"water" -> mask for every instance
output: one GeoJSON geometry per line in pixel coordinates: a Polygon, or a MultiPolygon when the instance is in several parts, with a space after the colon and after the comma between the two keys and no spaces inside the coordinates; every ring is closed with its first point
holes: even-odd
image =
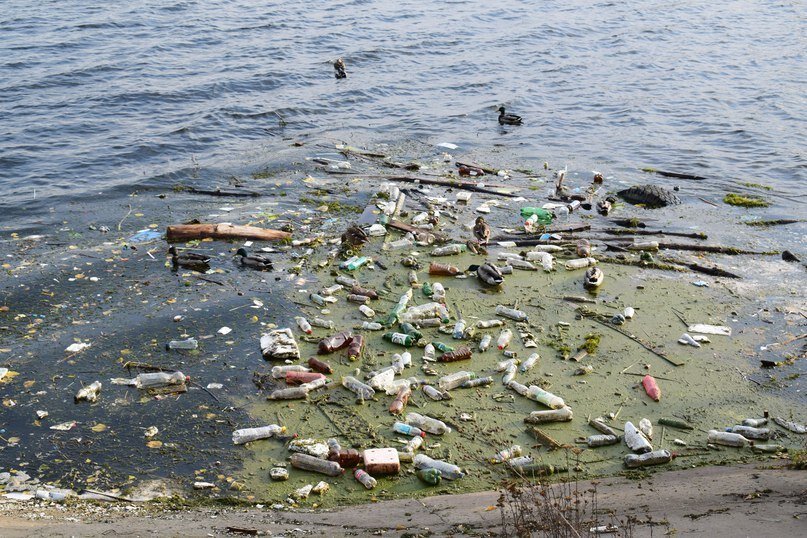
{"type": "Polygon", "coordinates": [[[146,1],[114,5],[83,0],[39,2],[6,0],[0,13],[0,206],[8,230],[22,217],[30,221],[65,202],[89,198],[106,202],[145,187],[160,189],[191,178],[203,184],[247,173],[272,162],[291,140],[315,140],[455,142],[465,151],[502,144],[526,162],[548,159],[582,170],[597,169],[629,175],[642,166],[691,171],[709,177],[714,189],[749,180],[789,191],[789,204],[803,201],[805,180],[804,21],[797,2],[736,1],[711,5],[702,3],[553,1],[447,2],[424,6],[422,2],[347,1],[328,4],[233,1],[146,1]],[[497,124],[495,108],[503,104],[526,119],[524,127],[503,129],[497,124]],[[330,63],[340,55],[346,60],[349,79],[336,81],[330,63]]]}

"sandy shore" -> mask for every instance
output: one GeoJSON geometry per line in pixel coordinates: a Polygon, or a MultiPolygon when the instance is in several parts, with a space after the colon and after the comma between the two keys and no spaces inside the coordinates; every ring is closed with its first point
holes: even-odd
{"type": "MultiPolygon", "coordinates": [[[[439,536],[455,534],[502,535],[501,511],[497,506],[499,492],[490,492],[392,501],[325,511],[277,511],[266,509],[201,509],[178,512],[160,512],[148,507],[130,505],[78,506],[69,507],[24,503],[0,505],[0,535],[5,537],[32,536],[100,536],[113,534],[121,536],[167,535],[172,536],[205,536],[227,534],[227,527],[251,529],[270,535],[368,536],[373,535],[401,536],[426,535],[439,536]]],[[[639,481],[620,478],[603,479],[597,482],[599,511],[603,513],[613,512],[617,520],[634,515],[639,521],[633,529],[633,536],[660,536],[674,533],[679,536],[797,536],[807,534],[807,475],[803,472],[758,463],[727,467],[710,467],[661,473],[639,481]]],[[[591,482],[580,483],[581,490],[591,487],[591,482]]]]}

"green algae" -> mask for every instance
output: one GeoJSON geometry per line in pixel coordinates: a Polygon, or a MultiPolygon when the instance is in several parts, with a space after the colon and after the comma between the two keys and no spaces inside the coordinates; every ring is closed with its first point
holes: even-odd
{"type": "Polygon", "coordinates": [[[723,197],[723,202],[729,205],[748,208],[763,207],[769,207],[770,203],[762,198],[754,196],[746,196],[734,193],[728,193],[723,197]]]}

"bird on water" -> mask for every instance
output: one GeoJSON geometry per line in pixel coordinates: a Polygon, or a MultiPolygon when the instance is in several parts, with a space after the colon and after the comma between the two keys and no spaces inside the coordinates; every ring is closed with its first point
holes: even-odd
{"type": "Polygon", "coordinates": [[[522,117],[511,113],[506,113],[504,105],[498,108],[499,113],[498,122],[503,125],[522,125],[523,122],[522,117]]]}

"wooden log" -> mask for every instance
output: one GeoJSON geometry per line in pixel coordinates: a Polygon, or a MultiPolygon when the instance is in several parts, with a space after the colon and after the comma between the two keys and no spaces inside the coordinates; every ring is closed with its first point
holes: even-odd
{"type": "Polygon", "coordinates": [[[435,238],[435,242],[444,242],[448,241],[448,237],[441,233],[436,231],[419,228],[397,220],[391,219],[388,225],[390,227],[405,232],[409,232],[416,235],[421,234],[432,234],[435,238]]]}
{"type": "Polygon", "coordinates": [[[291,234],[287,232],[250,226],[223,224],[185,224],[168,226],[166,237],[168,242],[176,242],[207,238],[227,240],[232,239],[245,239],[271,241],[276,240],[282,240],[291,238],[291,234]]]}
{"type": "Polygon", "coordinates": [[[679,243],[659,243],[659,249],[680,250],[685,250],[703,252],[708,252],[732,255],[739,255],[743,254],[756,255],[777,255],[781,252],[775,251],[764,251],[766,252],[746,250],[735,247],[716,245],[703,245],[679,243]]]}
{"type": "Polygon", "coordinates": [[[507,192],[500,192],[486,187],[482,187],[473,182],[458,180],[446,180],[434,178],[407,176],[380,176],[389,181],[398,181],[403,182],[427,184],[459,189],[499,196],[511,198],[515,198],[520,195],[507,192]]]}
{"type": "Polygon", "coordinates": [[[666,177],[681,179],[698,180],[703,180],[707,178],[700,176],[691,174],[672,172],[658,170],[651,168],[643,168],[642,171],[648,173],[654,173],[666,177]]]}
{"type": "Polygon", "coordinates": [[[214,190],[200,189],[193,187],[189,187],[184,190],[189,193],[223,197],[261,197],[260,193],[253,191],[227,190],[221,190],[219,187],[214,190]]]}
{"type": "Polygon", "coordinates": [[[536,427],[529,427],[528,431],[541,445],[546,446],[548,450],[552,450],[557,449],[562,447],[563,445],[540,429],[536,427]]]}
{"type": "Polygon", "coordinates": [[[672,232],[661,230],[647,230],[625,229],[603,229],[594,231],[612,235],[663,235],[683,237],[704,240],[708,238],[707,234],[700,232],[695,233],[681,232],[672,232]]]}

